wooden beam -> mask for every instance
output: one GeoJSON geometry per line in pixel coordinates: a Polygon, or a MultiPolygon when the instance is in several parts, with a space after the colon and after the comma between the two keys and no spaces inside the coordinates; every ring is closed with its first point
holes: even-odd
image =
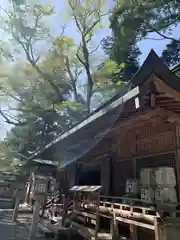
{"type": "Polygon", "coordinates": [[[153,93],[151,93],[150,102],[150,106],[153,108],[155,108],[156,102],[156,95],[153,93]]]}
{"type": "Polygon", "coordinates": [[[132,224],[137,226],[140,227],[152,230],[155,230],[155,227],[152,225],[140,222],[133,220],[120,217],[116,217],[116,220],[122,222],[129,224],[132,224]]]}
{"type": "MultiPolygon", "coordinates": [[[[145,158],[156,156],[158,156],[164,154],[175,153],[176,149],[171,149],[173,150],[170,150],[162,152],[163,151],[159,152],[156,152],[149,154],[136,155],[136,160],[140,159],[145,158]]],[[[121,156],[115,161],[120,162],[126,161],[130,161],[133,159],[131,158],[121,158],[121,156]]]]}
{"type": "Polygon", "coordinates": [[[81,211],[75,210],[74,213],[81,215],[85,217],[91,218],[95,220],[96,219],[96,215],[91,213],[81,211]]]}
{"type": "Polygon", "coordinates": [[[174,121],[180,122],[180,114],[177,114],[169,110],[168,110],[161,108],[162,114],[165,114],[163,115],[167,116],[167,120],[171,122],[176,122],[174,121]]]}
{"type": "Polygon", "coordinates": [[[154,74],[155,82],[157,89],[165,93],[167,94],[165,95],[172,97],[178,101],[180,101],[180,92],[179,92],[174,89],[170,87],[163,81],[158,77],[155,75],[154,74]]]}
{"type": "Polygon", "coordinates": [[[159,103],[158,101],[158,106],[159,104],[162,108],[164,106],[165,107],[170,106],[174,107],[173,106],[177,108],[180,107],[180,103],[179,102],[177,103],[170,102],[168,103],[163,103],[165,102],[159,103]]]}
{"type": "Polygon", "coordinates": [[[180,121],[180,115],[176,114],[172,112],[159,107],[154,108],[156,109],[149,108],[143,111],[137,113],[132,116],[128,119],[123,121],[118,122],[116,126],[112,128],[111,132],[108,135],[113,133],[115,130],[117,133],[117,129],[121,129],[122,128],[123,130],[128,129],[136,128],[145,125],[146,123],[148,124],[151,122],[157,122],[157,118],[159,118],[159,121],[161,121],[167,117],[167,115],[172,117],[173,116],[177,118],[175,119],[179,118],[180,121]]]}
{"type": "MultiPolygon", "coordinates": [[[[146,108],[144,109],[143,109],[139,112],[137,112],[132,116],[126,120],[123,121],[118,123],[118,126],[124,127],[128,126],[132,126],[132,122],[134,121],[138,121],[139,123],[139,121],[148,119],[152,117],[157,116],[157,114],[160,114],[161,110],[160,108],[156,108],[152,110],[152,108],[146,108]]],[[[120,119],[121,121],[121,118],[120,119]]]]}
{"type": "Polygon", "coordinates": [[[156,98],[158,103],[166,103],[164,104],[169,103],[171,103],[178,104],[176,103],[180,104],[180,103],[172,98],[168,98],[163,100],[160,100],[162,99],[157,96],[157,98],[156,98]]]}
{"type": "Polygon", "coordinates": [[[172,103],[176,104],[180,104],[180,102],[177,101],[173,99],[161,100],[158,99],[158,96],[157,98],[157,102],[161,104],[165,103],[164,104],[170,103],[174,104],[172,103]]]}

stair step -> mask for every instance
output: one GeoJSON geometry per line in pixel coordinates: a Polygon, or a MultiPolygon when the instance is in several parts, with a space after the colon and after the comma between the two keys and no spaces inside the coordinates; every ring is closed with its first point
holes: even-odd
{"type": "Polygon", "coordinates": [[[41,234],[42,234],[47,238],[53,238],[55,234],[53,233],[55,232],[53,232],[42,224],[40,222],[38,225],[38,229],[41,234]]]}

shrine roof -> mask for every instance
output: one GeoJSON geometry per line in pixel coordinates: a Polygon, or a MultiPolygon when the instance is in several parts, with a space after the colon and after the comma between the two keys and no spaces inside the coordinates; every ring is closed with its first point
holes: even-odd
{"type": "MultiPolygon", "coordinates": [[[[125,87],[121,89],[119,93],[107,102],[102,106],[92,113],[85,119],[81,122],[77,124],[67,131],[63,133],[56,138],[42,149],[31,156],[30,159],[31,160],[40,156],[50,148],[57,144],[62,145],[62,149],[66,145],[71,144],[71,141],[69,142],[66,140],[70,138],[76,142],[81,140],[83,135],[82,132],[89,131],[93,132],[98,129],[100,125],[102,129],[107,127],[105,124],[106,121],[109,125],[112,120],[112,112],[117,112],[121,105],[122,105],[133,99],[137,98],[140,93],[140,86],[144,84],[152,74],[156,75],[159,79],[171,88],[175,90],[176,92],[180,93],[180,78],[173,73],[173,71],[169,69],[157,55],[152,49],[144,62],[138,71],[125,87]]],[[[62,165],[65,166],[66,164],[62,165]]]]}

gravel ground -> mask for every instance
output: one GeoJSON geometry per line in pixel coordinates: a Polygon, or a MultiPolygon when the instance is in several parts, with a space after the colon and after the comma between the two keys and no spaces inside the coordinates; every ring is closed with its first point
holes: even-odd
{"type": "MultiPolygon", "coordinates": [[[[30,223],[31,223],[32,215],[30,214],[20,214],[18,218],[18,221],[15,223],[12,222],[12,211],[8,210],[9,211],[0,209],[0,239],[5,240],[26,240],[28,239],[30,223]]],[[[43,239],[41,235],[38,234],[35,240],[43,239]]]]}

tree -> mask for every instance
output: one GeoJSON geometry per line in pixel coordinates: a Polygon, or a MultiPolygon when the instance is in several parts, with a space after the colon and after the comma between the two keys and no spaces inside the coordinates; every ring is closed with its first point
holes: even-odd
{"type": "Polygon", "coordinates": [[[178,41],[176,41],[172,40],[169,44],[166,45],[166,49],[163,50],[162,54],[162,58],[166,65],[170,67],[175,66],[175,65],[180,63],[180,40],[178,41]]]}
{"type": "Polygon", "coordinates": [[[3,174],[3,181],[4,179],[4,175],[10,175],[11,173],[14,174],[20,169],[21,165],[21,164],[18,160],[18,159],[12,157],[8,148],[5,141],[1,141],[0,144],[0,150],[1,148],[0,155],[0,168],[1,170],[0,179],[3,174]]]}
{"type": "Polygon", "coordinates": [[[120,8],[123,8],[124,2],[123,2],[121,6],[120,3],[116,3],[115,7],[114,7],[110,16],[110,24],[111,34],[113,35],[106,37],[103,41],[103,47],[106,54],[113,60],[117,63],[119,64],[123,62],[126,65],[121,73],[121,76],[123,81],[129,81],[132,77],[137,71],[139,67],[138,58],[141,52],[137,46],[137,34],[135,30],[134,25],[138,24],[139,23],[134,23],[134,21],[130,22],[129,16],[126,18],[124,15],[127,14],[122,11],[120,14],[120,8]]]}
{"type": "Polygon", "coordinates": [[[86,103],[88,114],[91,110],[91,99],[93,95],[97,90],[97,86],[103,82],[97,84],[97,78],[96,76],[100,77],[100,72],[102,73],[101,78],[104,77],[104,82],[106,82],[106,85],[112,84],[112,82],[109,78],[109,74],[105,76],[102,70],[107,66],[112,69],[108,69],[113,72],[117,70],[118,66],[112,62],[107,64],[99,72],[98,63],[95,67],[94,60],[94,54],[98,52],[100,45],[98,44],[92,47],[93,43],[93,38],[98,28],[101,28],[102,24],[102,18],[108,14],[104,10],[104,6],[105,2],[103,0],[93,1],[78,1],[68,0],[69,6],[70,6],[72,19],[73,19],[78,30],[80,37],[80,42],[76,54],[77,59],[82,67],[82,71],[84,71],[86,75],[86,82],[85,86],[86,98],[86,103]]]}
{"type": "MultiPolygon", "coordinates": [[[[22,4],[11,10],[12,11],[3,9],[6,15],[4,22],[3,29],[10,37],[10,43],[15,43],[5,55],[4,48],[2,46],[2,55],[6,58],[13,60],[13,64],[1,77],[1,92],[4,98],[9,97],[13,102],[7,110],[1,109],[0,113],[4,118],[6,122],[14,126],[8,135],[6,141],[9,151],[16,157],[25,159],[34,152],[42,148],[59,134],[65,131],[88,115],[91,110],[91,98],[95,92],[106,93],[105,97],[110,96],[115,93],[116,86],[111,80],[112,73],[120,70],[122,66],[118,65],[114,62],[106,59],[102,67],[98,69],[98,64],[93,66],[92,58],[98,48],[92,49],[91,44],[95,33],[95,29],[101,21],[101,5],[99,0],[99,5],[93,5],[94,1],[90,5],[84,1],[84,5],[81,5],[77,2],[69,1],[71,11],[71,15],[77,27],[80,32],[81,40],[79,44],[75,44],[71,38],[64,35],[64,32],[51,42],[49,51],[42,58],[37,52],[37,45],[45,40],[49,39],[49,31],[43,23],[43,19],[49,17],[53,12],[53,8],[48,5],[30,5],[22,4]],[[19,65],[17,62],[18,56],[22,56],[24,53],[24,58],[19,65]],[[86,80],[81,83],[82,77],[86,80]],[[81,90],[85,90],[85,94],[81,90]],[[11,114],[13,110],[15,113],[11,114]]],[[[120,80],[118,85],[120,87],[120,80]]]]}
{"type": "MultiPolygon", "coordinates": [[[[178,0],[170,0],[144,1],[140,0],[123,2],[125,1],[117,0],[115,6],[112,19],[115,19],[112,25],[116,30],[117,35],[120,34],[119,43],[122,41],[123,44],[123,35],[129,44],[130,39],[130,46],[134,46],[136,42],[141,40],[148,39],[159,41],[167,40],[172,43],[168,44],[167,49],[163,54],[163,58],[171,64],[174,60],[166,59],[171,56],[166,51],[174,49],[177,59],[179,44],[179,39],[172,36],[172,32],[173,28],[178,26],[180,18],[179,19],[180,1],[178,0]]],[[[174,58],[174,53],[171,58],[174,58]]],[[[137,49],[135,47],[135,54],[137,49]]],[[[113,45],[114,43],[115,42],[113,39],[113,45]]],[[[115,52],[118,53],[118,51],[115,52]]]]}

